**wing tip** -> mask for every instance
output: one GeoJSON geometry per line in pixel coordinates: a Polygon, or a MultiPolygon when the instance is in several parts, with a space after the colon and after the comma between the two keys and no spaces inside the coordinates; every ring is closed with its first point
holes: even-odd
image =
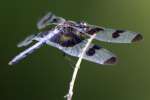
{"type": "Polygon", "coordinates": [[[138,42],[142,40],[143,40],[143,36],[141,34],[137,34],[133,39],[132,42],[135,43],[133,42],[138,42]]]}
{"type": "Polygon", "coordinates": [[[117,57],[112,57],[108,59],[104,62],[104,64],[111,65],[116,64],[118,61],[117,57]]]}
{"type": "Polygon", "coordinates": [[[9,66],[13,65],[13,62],[10,61],[8,64],[9,66]]]}
{"type": "Polygon", "coordinates": [[[50,18],[51,20],[51,18],[54,14],[51,12],[46,13],[40,20],[38,20],[37,24],[37,28],[40,30],[44,28],[45,28],[46,25],[45,24],[50,18]]]}

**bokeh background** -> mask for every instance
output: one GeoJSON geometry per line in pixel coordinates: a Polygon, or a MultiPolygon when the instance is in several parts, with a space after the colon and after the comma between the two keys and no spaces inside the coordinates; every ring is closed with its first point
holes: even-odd
{"type": "MultiPolygon", "coordinates": [[[[78,75],[77,80],[75,84],[75,89],[74,93],[73,100],[150,100],[150,32],[150,0],[1,0],[0,3],[0,100],[64,100],[63,96],[68,92],[68,88],[71,78],[73,70],[70,66],[68,62],[64,58],[59,50],[55,48],[48,46],[44,46],[28,57],[21,62],[11,68],[7,65],[9,61],[13,57],[20,52],[26,48],[17,48],[16,44],[30,34],[39,32],[36,27],[36,23],[38,19],[46,13],[51,11],[57,15],[64,17],[64,18],[78,21],[79,20],[84,20],[89,23],[112,28],[126,29],[134,31],[139,32],[144,36],[144,41],[139,43],[131,44],[112,44],[94,41],[96,43],[108,49],[118,55],[119,61],[117,65],[112,66],[108,66],[98,65],[87,61],[83,61],[80,69],[78,75]]],[[[78,59],[73,58],[74,60],[78,59]]]]}

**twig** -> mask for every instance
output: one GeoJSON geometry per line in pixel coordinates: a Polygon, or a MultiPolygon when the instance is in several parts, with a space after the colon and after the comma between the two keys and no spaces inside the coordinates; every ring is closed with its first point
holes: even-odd
{"type": "Polygon", "coordinates": [[[74,85],[78,71],[80,67],[81,62],[86,51],[94,38],[95,38],[96,34],[95,34],[91,36],[89,40],[88,38],[88,42],[83,49],[83,51],[82,51],[76,64],[74,70],[72,77],[72,81],[71,79],[69,90],[68,93],[65,97],[68,99],[66,100],[72,100],[73,92],[74,85]]]}

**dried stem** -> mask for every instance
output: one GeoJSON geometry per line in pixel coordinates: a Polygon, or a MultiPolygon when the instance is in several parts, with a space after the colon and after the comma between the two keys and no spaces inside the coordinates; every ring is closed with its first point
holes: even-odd
{"type": "Polygon", "coordinates": [[[72,80],[71,80],[69,89],[68,93],[65,97],[68,99],[66,100],[72,100],[73,92],[74,85],[78,71],[80,67],[81,62],[86,51],[94,38],[95,38],[96,34],[95,34],[91,36],[89,40],[88,38],[88,42],[83,49],[82,53],[81,53],[77,62],[75,66],[74,71],[72,76],[72,80]]]}

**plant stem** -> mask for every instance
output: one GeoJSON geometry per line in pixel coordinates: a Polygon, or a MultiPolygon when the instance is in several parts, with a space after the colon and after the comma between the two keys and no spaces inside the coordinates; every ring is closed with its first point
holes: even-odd
{"type": "Polygon", "coordinates": [[[81,63],[82,60],[84,55],[88,48],[94,38],[95,38],[96,34],[93,35],[89,38],[87,43],[83,49],[76,64],[74,70],[72,77],[72,80],[71,80],[68,94],[65,96],[67,99],[68,100],[72,100],[73,92],[74,85],[78,71],[80,67],[81,63]]]}

